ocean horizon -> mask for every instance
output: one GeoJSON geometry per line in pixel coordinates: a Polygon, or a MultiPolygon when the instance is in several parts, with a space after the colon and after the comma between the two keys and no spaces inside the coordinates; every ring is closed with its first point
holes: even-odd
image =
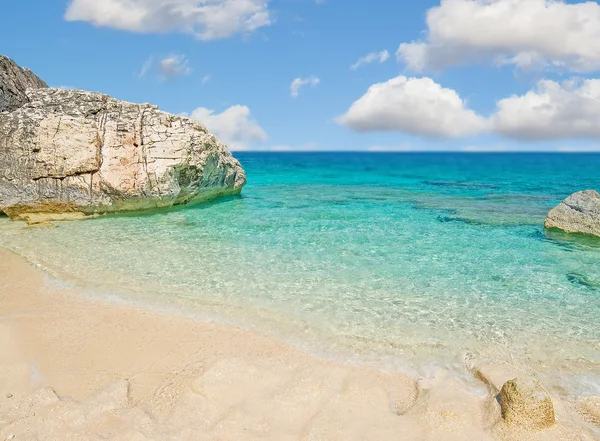
{"type": "Polygon", "coordinates": [[[544,219],[549,210],[574,191],[597,188],[595,174],[600,166],[600,153],[400,152],[335,152],[234,152],[247,173],[248,183],[241,195],[221,198],[208,203],[151,213],[99,217],[80,222],[55,222],[52,227],[27,227],[23,223],[0,219],[0,244],[27,257],[61,281],[84,286],[90,294],[110,301],[116,299],[155,308],[165,313],[183,313],[259,331],[321,356],[356,364],[426,375],[431,366],[446,366],[460,374],[471,356],[528,367],[550,383],[563,385],[567,394],[600,393],[600,273],[600,239],[544,230],[544,219]]]}

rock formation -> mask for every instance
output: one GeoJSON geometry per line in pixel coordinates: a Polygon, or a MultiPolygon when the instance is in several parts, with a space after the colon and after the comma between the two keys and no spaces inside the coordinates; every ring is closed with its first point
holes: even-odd
{"type": "Polygon", "coordinates": [[[227,147],[197,121],[163,112],[153,105],[127,103],[99,93],[49,88],[30,88],[20,95],[24,86],[41,85],[15,64],[5,63],[10,72],[0,77],[0,81],[10,78],[17,78],[2,90],[8,90],[8,111],[0,112],[0,210],[15,219],[25,219],[31,222],[117,212],[156,209],[205,200],[221,195],[239,193],[246,182],[245,174],[238,161],[233,158],[227,147]]]}
{"type": "Polygon", "coordinates": [[[555,422],[555,417],[553,404],[549,395],[544,389],[539,381],[532,377],[519,377],[504,384],[500,392],[500,401],[503,420],[510,426],[515,426],[523,428],[542,429],[552,426],[555,422]]]}
{"type": "Polygon", "coordinates": [[[549,212],[545,222],[545,227],[559,229],[569,233],[580,233],[594,235],[600,237],[600,194],[596,191],[590,190],[575,193],[568,197],[559,205],[549,212]]]}
{"type": "Polygon", "coordinates": [[[24,104],[28,101],[25,91],[31,88],[47,88],[46,83],[29,70],[19,67],[14,61],[7,57],[0,55],[0,112],[13,110],[24,104]]]}

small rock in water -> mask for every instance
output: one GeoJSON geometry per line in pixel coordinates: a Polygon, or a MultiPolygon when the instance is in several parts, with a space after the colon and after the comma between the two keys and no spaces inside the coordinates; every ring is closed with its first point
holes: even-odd
{"type": "Polygon", "coordinates": [[[500,392],[500,401],[503,419],[509,425],[538,429],[542,429],[551,426],[555,423],[555,417],[553,404],[549,395],[538,380],[532,377],[525,376],[516,378],[505,383],[500,392]]]}
{"type": "Polygon", "coordinates": [[[581,233],[600,237],[600,194],[593,190],[587,190],[572,194],[548,213],[545,223],[546,228],[563,230],[568,233],[581,233]]]}
{"type": "Polygon", "coordinates": [[[567,274],[567,280],[575,285],[579,285],[592,290],[595,290],[599,288],[598,283],[591,280],[585,275],[573,272],[567,274]]]}

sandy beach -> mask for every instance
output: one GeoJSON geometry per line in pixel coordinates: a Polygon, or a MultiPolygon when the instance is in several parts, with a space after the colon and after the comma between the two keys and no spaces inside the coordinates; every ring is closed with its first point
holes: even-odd
{"type": "Polygon", "coordinates": [[[244,330],[131,308],[96,302],[50,283],[45,275],[16,254],[0,248],[0,439],[7,439],[214,440],[270,439],[275,440],[392,440],[534,439],[597,440],[592,417],[585,421],[577,404],[554,401],[558,423],[546,430],[527,431],[504,424],[494,386],[514,374],[487,366],[474,369],[482,394],[440,369],[433,379],[413,379],[399,373],[385,373],[317,360],[292,348],[244,330]]]}

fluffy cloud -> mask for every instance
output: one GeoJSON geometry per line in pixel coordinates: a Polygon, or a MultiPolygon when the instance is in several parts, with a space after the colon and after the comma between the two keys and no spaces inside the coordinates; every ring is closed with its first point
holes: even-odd
{"type": "Polygon", "coordinates": [[[384,50],[380,52],[372,52],[361,58],[349,68],[353,70],[358,69],[361,65],[369,64],[374,62],[385,63],[390,57],[388,50],[384,50]]]}
{"type": "Polygon", "coordinates": [[[301,87],[305,85],[309,85],[313,87],[317,86],[320,82],[320,79],[314,76],[311,76],[307,78],[297,78],[293,80],[290,86],[291,96],[295,98],[299,96],[299,92],[301,87]]]}
{"type": "Polygon", "coordinates": [[[492,127],[498,133],[508,137],[527,140],[544,139],[583,138],[600,138],[600,79],[591,80],[572,80],[561,83],[545,80],[538,83],[537,88],[521,96],[514,96],[501,100],[497,104],[497,112],[491,117],[492,127]]]}
{"type": "Polygon", "coordinates": [[[352,104],[347,113],[337,118],[337,122],[359,132],[374,131],[398,131],[414,135],[435,138],[446,138],[466,136],[485,131],[487,124],[486,120],[466,107],[465,103],[454,90],[444,88],[429,78],[408,78],[404,76],[399,76],[384,83],[379,83],[370,87],[365,95],[352,104]]]}
{"type": "Polygon", "coordinates": [[[544,67],[552,67],[579,72],[587,72],[600,69],[600,5],[595,2],[571,4],[558,0],[441,0],[440,6],[430,9],[427,14],[427,39],[423,41],[401,44],[396,54],[412,70],[440,69],[450,65],[493,59],[499,64],[512,64],[524,69],[544,67]]]}
{"type": "MultiPolygon", "coordinates": [[[[153,56],[147,59],[144,63],[137,76],[141,78],[145,77],[149,72],[154,71],[161,77],[164,79],[171,79],[180,76],[189,75],[192,71],[188,64],[188,61],[185,55],[175,54],[171,54],[156,62],[153,56]]],[[[204,85],[204,78],[203,80],[202,79],[204,85]]]]}
{"type": "Polygon", "coordinates": [[[141,33],[157,33],[180,32],[190,33],[202,40],[210,40],[230,37],[235,34],[251,32],[271,23],[267,0],[72,0],[67,9],[65,19],[69,21],[81,21],[90,22],[96,26],[113,28],[141,33]]]}
{"type": "Polygon", "coordinates": [[[202,107],[196,109],[188,116],[197,120],[203,124],[223,141],[231,150],[245,150],[249,147],[248,144],[255,142],[262,142],[268,139],[267,135],[263,129],[251,116],[251,111],[247,106],[235,105],[230,107],[221,113],[217,114],[212,110],[202,107]]]}
{"type": "Polygon", "coordinates": [[[170,54],[159,62],[159,70],[162,76],[167,78],[171,78],[184,75],[188,75],[192,71],[189,67],[187,58],[183,55],[174,54],[170,54]]]}
{"type": "Polygon", "coordinates": [[[534,140],[581,139],[600,139],[600,79],[573,79],[560,83],[548,80],[540,81],[534,89],[521,96],[516,95],[498,101],[496,111],[486,119],[468,108],[456,91],[442,87],[429,78],[408,78],[400,76],[383,83],[375,84],[341,116],[336,121],[358,132],[381,131],[395,131],[428,138],[458,138],[478,134],[495,134],[508,138],[529,141],[534,140]]]}

